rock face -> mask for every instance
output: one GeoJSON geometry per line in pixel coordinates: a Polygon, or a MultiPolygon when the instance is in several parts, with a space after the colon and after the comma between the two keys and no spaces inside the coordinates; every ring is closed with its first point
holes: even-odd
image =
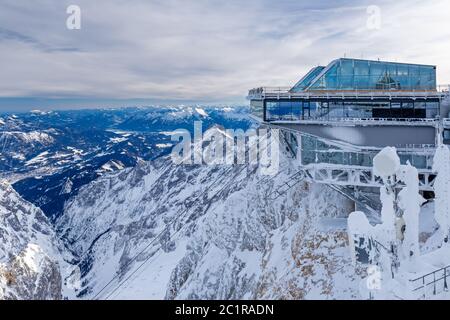
{"type": "Polygon", "coordinates": [[[3,299],[9,299],[40,300],[58,300],[62,299],[62,281],[59,264],[45,253],[40,247],[34,244],[30,244],[19,255],[12,259],[7,266],[0,269],[0,277],[3,288],[3,299]]]}
{"type": "Polygon", "coordinates": [[[6,183],[0,181],[0,299],[23,299],[30,300],[59,299],[63,298],[63,290],[61,268],[67,266],[61,254],[62,249],[51,226],[41,210],[24,200],[6,183]]]}
{"type": "Polygon", "coordinates": [[[259,175],[257,166],[246,165],[236,166],[174,165],[169,158],[160,158],[152,163],[142,162],[133,168],[102,177],[82,188],[77,196],[66,205],[64,214],[57,222],[58,233],[79,259],[82,281],[78,296],[82,298],[193,299],[294,299],[309,298],[330,299],[359,297],[355,272],[351,265],[345,228],[345,217],[353,210],[352,204],[326,186],[301,183],[280,198],[270,201],[268,196],[295,172],[295,160],[282,153],[280,172],[273,177],[259,175]]]}

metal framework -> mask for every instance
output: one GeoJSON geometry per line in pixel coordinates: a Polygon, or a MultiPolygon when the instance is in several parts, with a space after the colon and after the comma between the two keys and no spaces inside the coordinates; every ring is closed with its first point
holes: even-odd
{"type": "Polygon", "coordinates": [[[370,215],[367,216],[369,220],[373,221],[375,223],[381,223],[380,217],[381,207],[382,207],[380,201],[370,198],[366,192],[364,192],[359,188],[355,186],[344,186],[329,184],[328,186],[342,195],[347,198],[364,208],[370,215]]]}
{"type": "MultiPolygon", "coordinates": [[[[355,167],[342,165],[328,165],[318,164],[316,165],[309,165],[302,168],[311,180],[317,183],[321,183],[345,186],[374,187],[380,187],[383,185],[382,180],[373,173],[373,168],[369,167],[355,167]]],[[[419,190],[424,191],[433,191],[433,187],[436,174],[427,170],[419,170],[419,190]]],[[[404,185],[400,184],[397,186],[401,187],[404,185]]]]}
{"type": "MultiPolygon", "coordinates": [[[[269,196],[269,200],[275,200],[302,181],[307,181],[341,187],[368,187],[379,188],[383,186],[382,180],[373,173],[373,169],[369,167],[356,167],[341,165],[332,165],[316,164],[302,167],[275,191],[269,196]]],[[[436,175],[435,173],[425,170],[419,170],[419,190],[424,191],[434,191],[433,187],[436,175]]],[[[404,186],[401,182],[396,185],[400,188],[404,186]]],[[[356,195],[354,199],[359,199],[356,195]]],[[[350,189],[348,193],[352,192],[350,189]]]]}

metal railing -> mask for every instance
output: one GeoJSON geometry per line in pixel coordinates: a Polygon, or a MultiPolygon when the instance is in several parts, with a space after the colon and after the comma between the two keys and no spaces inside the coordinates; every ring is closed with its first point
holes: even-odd
{"type": "Polygon", "coordinates": [[[301,170],[296,173],[288,178],[283,184],[278,187],[269,195],[268,200],[270,201],[274,201],[285,194],[295,186],[306,179],[307,178],[306,173],[302,170],[301,170]]]}
{"type": "Polygon", "coordinates": [[[450,84],[442,84],[444,85],[439,85],[437,86],[437,90],[438,92],[449,93],[450,91],[450,84]]]}
{"type": "Polygon", "coordinates": [[[269,94],[288,93],[291,89],[291,87],[258,87],[260,88],[256,88],[249,90],[249,96],[252,95],[259,95],[257,94],[263,95],[269,93],[269,94]]]}
{"type": "MultiPolygon", "coordinates": [[[[370,198],[362,192],[358,191],[357,187],[336,185],[332,184],[328,184],[328,186],[348,199],[360,205],[365,208],[372,214],[371,218],[379,218],[379,215],[381,211],[381,202],[370,198]]],[[[382,222],[378,219],[377,219],[377,222],[382,222]]]]}
{"type": "Polygon", "coordinates": [[[435,88],[437,89],[425,90],[415,90],[417,89],[403,90],[375,89],[334,90],[312,90],[295,92],[291,91],[292,87],[260,87],[249,90],[248,98],[295,98],[295,97],[308,99],[309,98],[324,97],[333,98],[356,97],[368,97],[372,98],[379,97],[389,97],[393,98],[398,97],[441,97],[450,92],[450,85],[440,85],[435,88]]]}
{"type": "MultiPolygon", "coordinates": [[[[309,124],[331,124],[335,123],[340,125],[345,124],[353,125],[357,124],[361,124],[365,125],[370,124],[376,125],[380,124],[387,125],[417,126],[437,126],[439,122],[437,119],[429,118],[344,118],[346,117],[338,118],[331,118],[311,117],[307,119],[292,119],[292,116],[291,119],[269,120],[275,124],[278,123],[283,123],[287,121],[290,123],[309,124]]],[[[450,119],[448,119],[447,125],[450,126],[450,119]]]]}
{"type": "Polygon", "coordinates": [[[426,297],[427,293],[427,288],[431,287],[433,289],[432,294],[435,295],[439,293],[438,290],[447,291],[448,289],[448,282],[447,278],[450,277],[450,266],[446,266],[446,267],[439,269],[424,275],[415,279],[409,280],[413,285],[418,282],[420,283],[417,287],[413,288],[413,292],[416,292],[422,289],[424,290],[422,296],[426,297]]]}

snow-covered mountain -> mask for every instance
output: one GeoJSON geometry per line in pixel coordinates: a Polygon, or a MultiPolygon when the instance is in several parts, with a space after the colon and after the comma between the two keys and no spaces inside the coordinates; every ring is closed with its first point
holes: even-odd
{"type": "Polygon", "coordinates": [[[1,241],[0,250],[0,299],[61,299],[66,295],[64,283],[65,272],[69,271],[71,267],[66,260],[70,261],[70,255],[65,250],[55,233],[52,227],[42,211],[30,203],[22,199],[7,183],[0,181],[0,237],[1,241]]]}
{"type": "Polygon", "coordinates": [[[305,183],[274,201],[269,201],[267,197],[295,171],[295,161],[283,153],[279,174],[274,177],[259,175],[257,166],[246,165],[234,166],[174,165],[169,157],[163,157],[151,162],[141,162],[134,168],[103,176],[80,189],[77,196],[67,203],[63,214],[57,221],[58,234],[79,259],[83,285],[78,292],[80,298],[199,299],[249,299],[358,298],[358,274],[351,265],[345,218],[353,209],[352,204],[327,187],[305,183]]]}
{"type": "MultiPolygon", "coordinates": [[[[45,132],[52,138],[39,141],[48,144],[25,150],[18,166],[2,172],[3,176],[23,174],[30,177],[14,182],[17,193],[4,184],[0,209],[5,220],[1,236],[8,239],[2,247],[2,298],[36,299],[43,298],[66,298],[213,299],[293,299],[316,298],[322,299],[359,298],[358,283],[365,271],[357,270],[352,266],[346,227],[346,216],[355,209],[351,202],[326,186],[304,182],[276,200],[268,200],[273,192],[297,171],[296,162],[286,150],[281,153],[279,174],[272,176],[261,175],[258,165],[175,165],[167,154],[170,150],[170,132],[178,128],[192,129],[194,120],[202,120],[204,129],[211,128],[224,135],[222,128],[247,129],[253,124],[239,108],[170,107],[163,110],[156,109],[104,110],[60,113],[30,114],[3,118],[16,132],[45,132]],[[165,151],[151,155],[144,153],[154,147],[165,151]],[[42,211],[25,200],[21,196],[41,207],[42,211]]],[[[10,161],[15,152],[10,150],[2,155],[10,161]]]]}
{"type": "Polygon", "coordinates": [[[39,207],[52,222],[62,213],[65,201],[77,194],[79,188],[107,172],[119,170],[124,167],[134,167],[139,160],[151,160],[169,153],[173,144],[170,133],[178,129],[186,129],[192,132],[194,128],[194,121],[201,121],[205,130],[215,125],[221,125],[227,128],[246,129],[252,125],[247,108],[243,107],[228,108],[192,106],[173,106],[171,107],[150,107],[40,112],[36,111],[24,113],[1,115],[0,128],[0,178],[4,178],[13,183],[15,190],[25,199],[39,207]],[[67,189],[67,180],[71,180],[71,188],[67,189]]]}

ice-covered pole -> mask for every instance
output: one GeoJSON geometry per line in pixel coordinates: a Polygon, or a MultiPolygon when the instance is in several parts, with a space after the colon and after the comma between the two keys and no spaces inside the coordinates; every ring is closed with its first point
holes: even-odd
{"type": "Polygon", "coordinates": [[[408,165],[402,166],[398,176],[400,180],[404,182],[406,186],[399,192],[399,206],[403,211],[403,218],[405,223],[405,227],[403,243],[402,245],[403,251],[408,257],[412,257],[414,258],[420,255],[419,242],[419,223],[420,207],[425,201],[419,192],[419,182],[417,169],[408,163],[408,165]]]}
{"type": "Polygon", "coordinates": [[[441,230],[442,240],[448,243],[450,230],[450,151],[447,145],[440,144],[437,148],[433,161],[433,170],[438,173],[434,183],[435,201],[435,219],[439,225],[441,230]]]}
{"type": "MultiPolygon", "coordinates": [[[[386,147],[374,157],[373,162],[374,174],[382,178],[385,186],[380,188],[380,199],[382,204],[381,217],[382,222],[380,226],[379,235],[388,246],[387,248],[390,252],[390,260],[392,276],[394,278],[394,271],[398,266],[398,242],[396,228],[396,224],[397,220],[395,206],[395,191],[394,186],[396,175],[401,167],[400,160],[394,147],[386,147]]],[[[384,259],[384,263],[383,271],[387,272],[387,259],[384,259]]]]}
{"type": "Polygon", "coordinates": [[[391,184],[400,168],[400,160],[394,147],[386,147],[374,157],[373,162],[374,174],[382,178],[385,186],[380,189],[380,198],[382,203],[381,218],[385,235],[387,241],[395,241],[396,238],[395,229],[396,216],[394,207],[395,197],[393,186],[391,184]]]}

